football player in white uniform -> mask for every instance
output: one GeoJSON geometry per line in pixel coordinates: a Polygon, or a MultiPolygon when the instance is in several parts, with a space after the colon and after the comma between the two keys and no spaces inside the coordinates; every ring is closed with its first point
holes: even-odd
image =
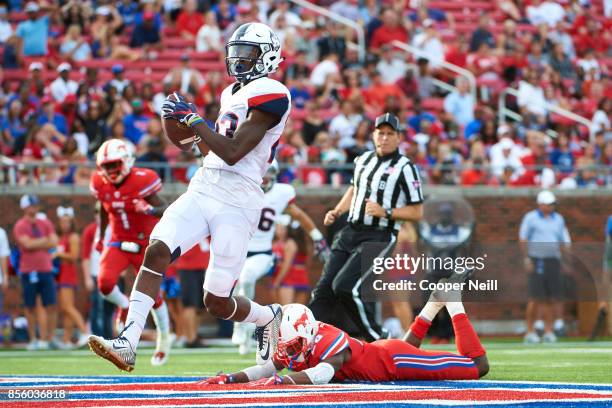
{"type": "MultiPolygon", "coordinates": [[[[327,242],[312,220],[295,202],[296,193],[294,187],[288,184],[276,182],[279,170],[275,159],[264,176],[262,188],[265,193],[265,201],[256,230],[248,245],[247,257],[236,287],[237,294],[252,299],[254,298],[256,282],[270,271],[274,264],[274,257],[272,253],[272,244],[274,237],[275,226],[278,216],[285,213],[298,222],[310,236],[313,241],[315,254],[324,263],[330,252],[327,242]]],[[[240,322],[235,322],[232,342],[239,347],[239,353],[244,355],[250,352],[252,335],[255,328],[253,324],[240,322]]]]}
{"type": "Polygon", "coordinates": [[[137,346],[148,315],[169,264],[207,236],[211,236],[211,249],[210,262],[204,282],[204,303],[209,313],[218,318],[255,323],[258,342],[257,363],[264,364],[275,354],[282,311],[279,305],[262,306],[243,296],[233,296],[233,290],[246,259],[248,242],[257,228],[264,202],[264,193],[261,188],[262,178],[274,157],[276,148],[291,109],[291,95],[285,85],[267,76],[276,71],[282,59],[280,42],[276,34],[266,25],[259,23],[247,23],[237,28],[226,45],[226,63],[228,74],[237,80],[222,92],[220,113],[214,131],[208,127],[193,105],[176,93],[164,101],[163,118],[176,120],[193,130],[198,148],[206,155],[202,166],[192,179],[186,192],[170,205],[151,234],[145,257],[130,297],[130,304],[125,328],[116,339],[108,340],[95,336],[90,337],[89,345],[95,353],[113,363],[120,369],[130,371],[134,369],[137,346]]]}

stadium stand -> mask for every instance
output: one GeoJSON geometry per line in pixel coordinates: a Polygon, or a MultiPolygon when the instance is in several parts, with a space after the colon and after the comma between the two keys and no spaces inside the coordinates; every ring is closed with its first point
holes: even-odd
{"type": "Polygon", "coordinates": [[[278,154],[284,180],[309,185],[348,182],[353,157],[372,146],[368,136],[372,118],[384,110],[398,114],[407,125],[402,150],[420,166],[428,184],[531,186],[572,188],[608,186],[612,181],[612,147],[610,71],[612,67],[610,9],[600,0],[550,2],[537,0],[459,1],[394,0],[386,1],[319,0],[317,5],[358,23],[365,33],[367,51],[362,59],[355,31],[337,20],[323,18],[309,7],[299,7],[288,1],[197,2],[195,13],[182,1],[184,10],[171,6],[182,2],[140,1],[82,1],[26,2],[15,0],[0,6],[0,37],[3,62],[0,96],[2,182],[17,184],[87,183],[95,148],[109,137],[125,138],[133,144],[137,157],[158,158],[150,165],[163,171],[169,181],[186,182],[197,157],[169,147],[162,135],[157,114],[164,95],[176,89],[189,96],[211,122],[217,115],[219,94],[228,80],[221,52],[196,52],[196,43],[220,33],[222,43],[237,25],[253,20],[271,24],[283,42],[285,61],[278,75],[293,92],[294,109],[278,154]],[[49,99],[54,81],[63,83],[57,68],[65,61],[72,65],[67,75],[76,85],[67,85],[65,100],[49,99]],[[463,90],[457,71],[446,70],[447,64],[470,71],[477,83],[463,90]],[[421,51],[416,55],[391,45],[395,39],[421,51]],[[132,49],[136,35],[148,37],[132,49]]]}

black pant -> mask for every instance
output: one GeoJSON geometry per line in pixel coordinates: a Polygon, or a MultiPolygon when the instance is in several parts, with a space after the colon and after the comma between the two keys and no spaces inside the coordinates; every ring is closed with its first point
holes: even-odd
{"type": "Polygon", "coordinates": [[[359,227],[348,224],[336,236],[331,248],[331,255],[324,268],[321,278],[313,291],[311,302],[309,306],[317,320],[334,325],[348,332],[352,324],[357,326],[362,337],[370,341],[386,337],[377,321],[375,312],[376,304],[372,302],[363,302],[360,293],[362,279],[361,257],[364,243],[370,242],[383,243],[388,243],[379,256],[386,256],[390,254],[396,241],[394,232],[387,230],[359,227]],[[334,319],[337,305],[343,306],[351,322],[341,319],[334,319]]]}

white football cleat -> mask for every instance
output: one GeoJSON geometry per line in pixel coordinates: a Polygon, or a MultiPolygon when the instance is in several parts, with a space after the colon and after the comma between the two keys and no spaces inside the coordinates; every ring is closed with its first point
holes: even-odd
{"type": "Polygon", "coordinates": [[[262,365],[272,358],[278,347],[278,343],[280,324],[282,320],[282,307],[278,304],[268,305],[268,307],[272,309],[273,317],[265,326],[260,326],[255,329],[255,335],[258,345],[257,344],[256,362],[258,365],[262,365]]]}
{"type": "Polygon", "coordinates": [[[78,338],[76,344],[76,348],[80,348],[83,347],[88,344],[89,338],[92,335],[89,333],[81,333],[78,338]]]}
{"type": "Polygon", "coordinates": [[[172,344],[177,335],[174,334],[158,334],[157,339],[156,348],[151,359],[151,366],[160,366],[166,364],[168,360],[172,344]]]}
{"type": "Polygon", "coordinates": [[[554,333],[550,332],[546,332],[542,337],[542,342],[545,343],[556,343],[557,341],[557,337],[554,333]]]}
{"type": "Polygon", "coordinates": [[[528,332],[524,337],[524,343],[529,344],[533,344],[540,343],[540,337],[534,332],[528,332]]]}
{"type": "Polygon", "coordinates": [[[124,337],[120,337],[115,339],[109,340],[103,338],[103,337],[93,335],[89,337],[88,342],[90,349],[96,354],[112,363],[121,370],[130,372],[134,369],[136,354],[128,340],[124,337]]]}
{"type": "Polygon", "coordinates": [[[28,351],[34,351],[38,350],[38,340],[34,339],[36,340],[32,340],[27,344],[26,349],[28,351]]]}

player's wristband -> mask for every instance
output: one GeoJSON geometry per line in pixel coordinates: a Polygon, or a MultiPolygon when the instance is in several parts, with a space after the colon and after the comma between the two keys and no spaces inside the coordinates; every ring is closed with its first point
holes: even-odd
{"type": "Polygon", "coordinates": [[[186,120],[186,124],[187,126],[192,127],[196,125],[197,124],[204,122],[204,120],[196,113],[191,113],[185,118],[186,120]]]}
{"type": "Polygon", "coordinates": [[[316,242],[317,241],[319,241],[324,238],[321,232],[316,228],[312,229],[309,234],[312,240],[316,242]]]}

